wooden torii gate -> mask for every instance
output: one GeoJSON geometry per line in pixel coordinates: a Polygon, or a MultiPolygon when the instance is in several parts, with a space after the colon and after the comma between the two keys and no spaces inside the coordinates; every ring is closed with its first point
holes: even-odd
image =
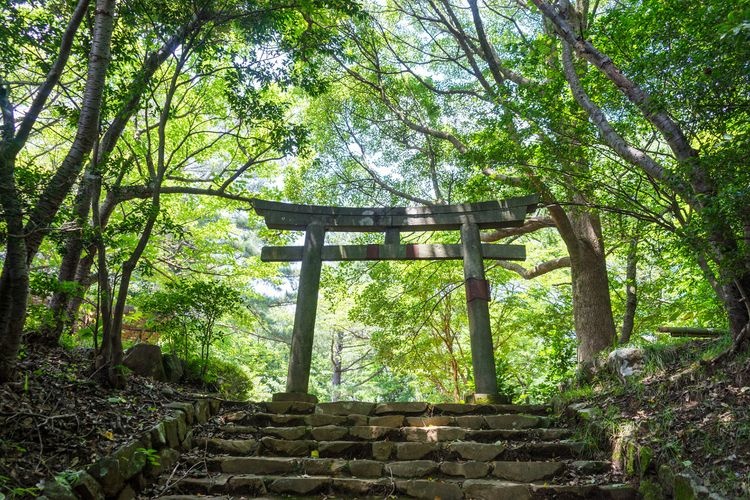
{"type": "Polygon", "coordinates": [[[490,297],[489,285],[485,277],[483,259],[504,260],[525,260],[525,246],[519,245],[481,244],[479,230],[519,226],[538,204],[538,196],[532,195],[504,200],[464,204],[415,207],[390,207],[362,208],[301,205],[253,199],[254,210],[263,217],[269,229],[305,231],[304,246],[267,246],[262,249],[261,260],[268,262],[301,261],[301,267],[286,388],[286,392],[273,395],[275,400],[317,401],[308,391],[321,266],[323,261],[434,260],[463,259],[475,388],[474,401],[502,401],[498,393],[488,305],[490,297]],[[461,244],[400,244],[400,232],[461,230],[461,244]],[[385,242],[381,245],[324,245],[326,231],[333,232],[385,232],[385,242]]]}

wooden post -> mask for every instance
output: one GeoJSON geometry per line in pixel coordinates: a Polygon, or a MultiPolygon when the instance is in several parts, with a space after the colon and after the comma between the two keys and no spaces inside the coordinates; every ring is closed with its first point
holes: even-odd
{"type": "Polygon", "coordinates": [[[307,226],[303,251],[293,331],[286,389],[288,393],[307,393],[311,366],[314,333],[322,260],[322,251],[325,234],[325,229],[322,223],[315,221],[307,226]]]}
{"type": "Polygon", "coordinates": [[[473,367],[476,393],[490,397],[498,395],[490,319],[488,306],[489,298],[489,287],[485,277],[479,229],[477,225],[467,221],[461,227],[461,236],[470,336],[473,367]]]}

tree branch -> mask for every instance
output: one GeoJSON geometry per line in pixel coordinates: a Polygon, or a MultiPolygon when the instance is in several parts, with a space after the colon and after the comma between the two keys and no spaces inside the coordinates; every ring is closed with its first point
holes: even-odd
{"type": "Polygon", "coordinates": [[[541,263],[528,270],[515,262],[503,261],[496,261],[497,266],[516,273],[524,279],[529,280],[558,269],[569,267],[571,266],[570,256],[566,256],[541,263]]]}
{"type": "Polygon", "coordinates": [[[532,217],[527,219],[521,227],[512,227],[493,230],[492,232],[482,233],[481,238],[481,242],[493,242],[513,236],[517,236],[533,232],[543,228],[556,227],[555,222],[549,217],[532,217]]]}

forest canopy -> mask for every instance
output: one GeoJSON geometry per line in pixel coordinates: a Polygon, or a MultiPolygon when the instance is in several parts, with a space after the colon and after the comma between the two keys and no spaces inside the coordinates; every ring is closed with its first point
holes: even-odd
{"type": "MultiPolygon", "coordinates": [[[[253,209],[253,199],[340,206],[436,206],[537,194],[542,202],[522,226],[482,232],[485,244],[524,244],[527,261],[486,261],[498,386],[518,401],[543,400],[577,370],[584,372],[615,347],[670,341],[657,330],[662,324],[727,330],[726,357],[747,349],[750,327],[750,1],[708,1],[686,7],[683,1],[403,0],[349,2],[342,0],[258,1],[2,0],[0,7],[0,206],[0,257],[0,383],[13,380],[18,357],[30,345],[84,346],[95,351],[92,368],[114,387],[123,382],[123,351],[134,342],[155,342],[184,361],[193,377],[239,397],[262,399],[284,388],[299,266],[261,263],[262,245],[298,244],[302,234],[269,230],[253,209]]],[[[459,261],[326,263],[322,276],[310,392],[323,399],[350,399],[459,401],[473,388],[465,294],[459,261]]],[[[401,233],[405,243],[458,243],[459,232],[401,233]]],[[[383,234],[327,234],[330,243],[383,243],[383,234]]]]}

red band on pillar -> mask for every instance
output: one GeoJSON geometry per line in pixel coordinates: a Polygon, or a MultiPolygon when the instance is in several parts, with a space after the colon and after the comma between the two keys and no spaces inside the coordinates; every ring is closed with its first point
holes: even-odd
{"type": "Polygon", "coordinates": [[[416,249],[414,245],[413,244],[409,244],[407,245],[406,246],[406,254],[407,258],[412,259],[416,257],[416,249]]]}
{"type": "Polygon", "coordinates": [[[379,254],[379,245],[375,244],[368,244],[367,247],[366,251],[366,255],[368,259],[379,259],[380,255],[379,254]]]}
{"type": "Polygon", "coordinates": [[[490,288],[489,283],[486,279],[472,278],[468,278],[466,281],[466,293],[467,303],[477,299],[488,301],[490,300],[490,288]]]}

